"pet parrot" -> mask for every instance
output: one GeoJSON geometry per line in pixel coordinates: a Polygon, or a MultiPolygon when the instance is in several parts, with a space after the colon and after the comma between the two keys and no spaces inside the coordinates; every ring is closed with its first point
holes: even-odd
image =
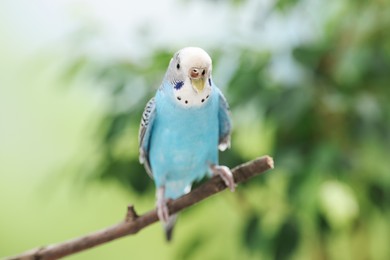
{"type": "Polygon", "coordinates": [[[165,227],[167,241],[171,239],[173,227],[176,221],[176,214],[170,215],[167,206],[167,199],[175,199],[189,192],[191,188],[192,183],[208,175],[220,175],[232,192],[236,188],[230,168],[218,164],[218,149],[222,151],[230,147],[231,122],[228,104],[222,93],[214,83],[211,76],[212,68],[212,61],[210,57],[203,49],[196,47],[186,47],[175,53],[171,59],[164,78],[155,96],[148,102],[142,115],[139,133],[139,158],[149,176],[153,179],[156,187],[156,204],[158,217],[165,227]]]}

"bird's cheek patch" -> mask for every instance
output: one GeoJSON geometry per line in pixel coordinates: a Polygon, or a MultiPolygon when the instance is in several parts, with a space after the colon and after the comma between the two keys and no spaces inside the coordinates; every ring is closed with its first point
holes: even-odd
{"type": "Polygon", "coordinates": [[[183,87],[184,83],[183,81],[178,81],[177,83],[176,81],[174,88],[177,90],[179,90],[183,87]]]}

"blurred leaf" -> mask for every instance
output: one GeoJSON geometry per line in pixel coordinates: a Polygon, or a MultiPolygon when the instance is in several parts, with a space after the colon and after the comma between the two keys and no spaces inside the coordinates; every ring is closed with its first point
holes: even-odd
{"type": "Polygon", "coordinates": [[[248,218],[245,224],[242,235],[243,237],[242,241],[244,246],[251,252],[258,251],[263,247],[262,242],[263,244],[264,240],[261,233],[260,220],[259,216],[254,214],[251,214],[248,218]]]}
{"type": "Polygon", "coordinates": [[[194,255],[197,250],[204,244],[204,240],[206,240],[201,236],[197,234],[191,234],[191,236],[188,240],[187,238],[187,243],[182,247],[177,256],[176,259],[194,259],[194,255]]]}
{"type": "Polygon", "coordinates": [[[109,161],[105,163],[107,164],[102,168],[101,179],[113,179],[119,181],[122,185],[130,187],[135,191],[141,194],[152,190],[152,181],[146,172],[142,165],[139,164],[138,161],[122,161],[117,160],[113,161],[109,161]]]}
{"type": "Polygon", "coordinates": [[[299,0],[277,0],[276,3],[275,7],[283,11],[284,11],[289,8],[295,6],[299,0]]]}
{"type": "Polygon", "coordinates": [[[300,240],[300,233],[297,221],[293,219],[289,219],[282,225],[280,229],[275,238],[275,259],[288,259],[294,252],[299,244],[300,240]]]}
{"type": "Polygon", "coordinates": [[[387,207],[387,210],[390,206],[389,202],[390,200],[389,190],[387,189],[383,186],[379,184],[374,184],[376,183],[369,185],[369,197],[373,204],[382,210],[386,210],[387,207]]]}

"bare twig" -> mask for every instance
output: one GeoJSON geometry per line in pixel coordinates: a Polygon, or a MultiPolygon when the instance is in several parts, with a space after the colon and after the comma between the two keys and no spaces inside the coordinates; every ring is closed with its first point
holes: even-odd
{"type": "MultiPolygon", "coordinates": [[[[127,235],[135,233],[158,220],[157,214],[155,209],[148,212],[141,216],[138,216],[134,209],[134,205],[129,205],[126,216],[124,221],[112,226],[90,234],[64,242],[33,249],[17,256],[7,258],[7,260],[40,260],[57,259],[113,240],[127,235]]],[[[215,176],[207,182],[180,198],[170,201],[168,204],[170,214],[178,212],[204,199],[225,189],[227,187],[219,176],[215,176]]],[[[270,156],[265,156],[235,167],[232,171],[236,183],[243,182],[268,170],[273,168],[273,160],[270,156]]]]}
{"type": "Polygon", "coordinates": [[[129,222],[134,221],[139,217],[135,211],[135,210],[133,205],[128,205],[127,212],[125,220],[125,222],[129,222]]]}

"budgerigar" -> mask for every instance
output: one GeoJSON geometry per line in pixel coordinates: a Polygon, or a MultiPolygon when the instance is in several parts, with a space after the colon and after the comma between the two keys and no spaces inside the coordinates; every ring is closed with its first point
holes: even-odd
{"type": "Polygon", "coordinates": [[[144,164],[146,171],[154,180],[156,187],[156,202],[158,217],[165,227],[167,239],[170,240],[174,224],[176,219],[176,215],[169,215],[167,204],[167,199],[175,199],[189,192],[193,182],[202,178],[206,175],[219,174],[230,189],[234,191],[235,185],[232,174],[229,168],[218,164],[218,148],[223,151],[230,146],[231,122],[228,109],[228,105],[222,93],[215,85],[211,77],[212,67],[212,61],[210,57],[203,49],[195,47],[186,47],[176,52],[170,62],[163,81],[156,94],[147,104],[142,116],[139,134],[140,162],[144,164]]]}

